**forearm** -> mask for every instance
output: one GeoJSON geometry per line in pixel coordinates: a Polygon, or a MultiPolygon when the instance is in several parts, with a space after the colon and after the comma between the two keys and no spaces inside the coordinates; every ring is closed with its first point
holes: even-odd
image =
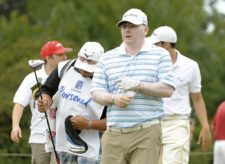
{"type": "Polygon", "coordinates": [[[57,92],[60,81],[59,77],[58,76],[58,69],[56,68],[49,76],[46,80],[44,84],[41,88],[41,90],[43,94],[47,94],[51,97],[53,97],[53,95],[57,92]]]}
{"type": "Polygon", "coordinates": [[[162,97],[170,97],[172,94],[174,90],[174,88],[173,87],[163,83],[157,82],[159,83],[152,83],[140,82],[140,83],[137,89],[137,92],[139,92],[149,96],[162,97]]]}
{"type": "Polygon", "coordinates": [[[15,103],[12,114],[12,128],[19,127],[19,124],[23,113],[24,107],[23,105],[16,103],[15,103]]]}
{"type": "Polygon", "coordinates": [[[205,128],[203,127],[209,128],[209,126],[208,121],[206,108],[205,103],[201,94],[202,93],[192,93],[191,95],[195,111],[200,123],[203,128],[205,128]]]}
{"type": "Polygon", "coordinates": [[[205,106],[205,103],[201,101],[202,102],[200,102],[196,104],[194,104],[194,109],[195,107],[196,114],[202,127],[209,128],[208,120],[207,118],[207,114],[205,106]]]}
{"type": "Polygon", "coordinates": [[[102,91],[93,91],[92,94],[92,99],[96,102],[104,106],[108,106],[113,104],[113,94],[102,91]]]}
{"type": "Polygon", "coordinates": [[[106,130],[106,119],[101,119],[103,120],[89,120],[88,127],[88,129],[92,129],[102,131],[106,130]]]}

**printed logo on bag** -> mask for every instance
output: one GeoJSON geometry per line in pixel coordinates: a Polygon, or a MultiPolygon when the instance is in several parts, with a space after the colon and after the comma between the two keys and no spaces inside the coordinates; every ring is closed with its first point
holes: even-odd
{"type": "MultiPolygon", "coordinates": [[[[90,98],[85,98],[85,99],[81,97],[80,98],[80,94],[77,95],[65,90],[65,86],[61,86],[60,91],[59,89],[60,93],[62,99],[66,99],[66,100],[78,103],[85,106],[85,109],[88,105],[88,104],[92,102],[92,98],[88,97],[90,98]]],[[[83,81],[82,82],[79,86],[80,87],[82,87],[83,81]]]]}
{"type": "Polygon", "coordinates": [[[81,90],[81,89],[83,85],[83,81],[82,80],[78,80],[75,86],[76,89],[81,90]]]}

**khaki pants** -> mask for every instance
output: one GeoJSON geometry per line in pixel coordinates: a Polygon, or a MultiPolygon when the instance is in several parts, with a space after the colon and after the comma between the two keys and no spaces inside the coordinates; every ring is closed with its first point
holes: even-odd
{"type": "Polygon", "coordinates": [[[56,164],[56,160],[54,152],[50,153],[47,153],[45,150],[45,145],[43,144],[33,144],[32,142],[31,146],[32,154],[32,159],[31,164],[56,164]]]}
{"type": "Polygon", "coordinates": [[[133,132],[125,133],[116,132],[110,131],[108,130],[104,132],[102,139],[102,157],[101,164],[157,164],[159,157],[161,141],[161,129],[160,124],[154,124],[147,128],[138,130],[133,132]]]}

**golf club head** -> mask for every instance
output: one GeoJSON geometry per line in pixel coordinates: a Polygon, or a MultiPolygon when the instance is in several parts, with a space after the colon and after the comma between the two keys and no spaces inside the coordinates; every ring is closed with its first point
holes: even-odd
{"type": "Polygon", "coordinates": [[[30,68],[34,69],[38,68],[44,64],[46,62],[42,60],[37,59],[39,60],[29,60],[28,63],[30,67],[30,68]]]}

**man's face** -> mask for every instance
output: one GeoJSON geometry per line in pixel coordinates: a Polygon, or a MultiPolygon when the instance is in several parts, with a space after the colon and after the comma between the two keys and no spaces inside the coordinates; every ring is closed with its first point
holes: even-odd
{"type": "Polygon", "coordinates": [[[80,70],[80,74],[84,77],[92,77],[93,75],[93,73],[88,72],[84,70],[80,69],[79,72],[80,70]]]}
{"type": "Polygon", "coordinates": [[[160,47],[164,48],[164,42],[159,42],[155,43],[155,45],[160,47]]]}
{"type": "Polygon", "coordinates": [[[144,25],[135,25],[131,23],[127,22],[123,23],[120,27],[121,27],[121,34],[123,42],[128,43],[126,44],[132,43],[130,44],[137,42],[143,41],[145,37],[146,36],[148,31],[148,27],[144,25]]]}
{"type": "Polygon", "coordinates": [[[57,54],[56,56],[56,54],[49,56],[46,57],[47,63],[48,65],[49,63],[52,67],[56,67],[59,62],[67,60],[67,57],[65,53],[61,54],[57,54]]]}
{"type": "MultiPolygon", "coordinates": [[[[90,65],[96,65],[97,63],[97,61],[86,59],[83,57],[80,56],[78,57],[81,62],[85,62],[90,65]]],[[[93,75],[93,73],[92,72],[88,72],[84,70],[80,69],[80,72],[83,77],[92,77],[93,75]]]]}

